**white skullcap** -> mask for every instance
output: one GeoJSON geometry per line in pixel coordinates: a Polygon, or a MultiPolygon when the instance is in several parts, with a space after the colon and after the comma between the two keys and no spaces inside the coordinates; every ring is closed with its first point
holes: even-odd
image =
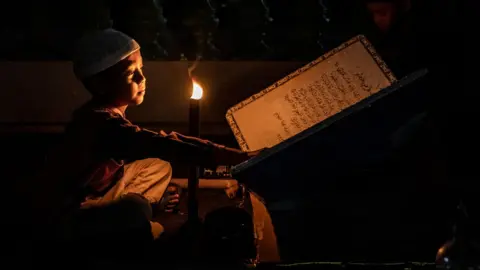
{"type": "Polygon", "coordinates": [[[139,45],[134,39],[123,33],[112,29],[106,29],[104,30],[99,30],[86,35],[79,40],[77,44],[73,59],[73,67],[75,75],[79,79],[83,79],[99,73],[113,66],[140,49],[139,45]]]}

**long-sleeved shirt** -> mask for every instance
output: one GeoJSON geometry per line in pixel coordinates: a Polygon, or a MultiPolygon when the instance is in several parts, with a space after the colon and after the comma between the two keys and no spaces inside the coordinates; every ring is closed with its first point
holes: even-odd
{"type": "Polygon", "coordinates": [[[78,207],[87,195],[101,194],[120,178],[125,162],[152,157],[160,158],[168,161],[206,166],[215,165],[218,151],[225,151],[211,143],[199,141],[195,143],[185,142],[142,128],[131,123],[119,109],[98,106],[91,101],[76,111],[71,122],[67,127],[64,140],[47,158],[45,169],[40,176],[38,182],[40,188],[36,190],[40,197],[34,204],[39,212],[49,213],[50,219],[54,219],[78,207]]]}

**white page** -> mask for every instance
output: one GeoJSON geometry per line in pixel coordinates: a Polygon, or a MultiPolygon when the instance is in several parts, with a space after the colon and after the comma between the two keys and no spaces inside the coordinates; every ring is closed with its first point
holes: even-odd
{"type": "Polygon", "coordinates": [[[384,63],[375,53],[368,42],[362,36],[358,36],[291,74],[270,87],[231,108],[227,114],[227,119],[243,151],[256,150],[273,146],[301,132],[364,99],[384,88],[389,86],[395,79],[384,63]]]}

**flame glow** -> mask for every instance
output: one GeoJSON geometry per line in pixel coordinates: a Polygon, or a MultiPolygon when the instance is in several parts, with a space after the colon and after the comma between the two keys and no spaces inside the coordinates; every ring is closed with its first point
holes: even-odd
{"type": "Polygon", "coordinates": [[[193,85],[192,94],[190,98],[196,100],[200,100],[202,98],[203,94],[203,89],[194,79],[193,81],[193,85]]]}

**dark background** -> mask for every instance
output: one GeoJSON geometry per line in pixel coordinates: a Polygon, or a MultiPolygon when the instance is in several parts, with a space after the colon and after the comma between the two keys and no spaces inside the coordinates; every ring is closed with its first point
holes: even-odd
{"type": "MultiPolygon", "coordinates": [[[[316,58],[323,51],[359,33],[366,34],[372,41],[376,41],[373,25],[366,10],[364,0],[308,0],[300,1],[278,0],[253,0],[249,1],[219,0],[139,0],[94,1],[90,0],[62,2],[58,1],[4,1],[1,30],[7,42],[3,42],[1,58],[9,60],[70,60],[73,43],[83,32],[94,29],[113,26],[133,36],[146,48],[144,53],[147,59],[170,60],[180,60],[182,56],[194,61],[199,53],[207,60],[310,60],[316,58]]],[[[462,5],[459,1],[408,0],[402,2],[410,2],[409,18],[411,26],[406,32],[409,37],[428,39],[433,42],[458,35],[462,22],[458,12],[462,5]]]]}
{"type": "MultiPolygon", "coordinates": [[[[131,1],[6,1],[2,3],[0,29],[2,36],[0,47],[0,59],[4,61],[70,61],[75,39],[85,31],[112,26],[133,36],[142,46],[142,53],[147,60],[162,61],[196,60],[229,61],[289,61],[308,62],[353,36],[364,33],[398,78],[422,67],[429,68],[428,87],[433,90],[429,107],[431,126],[404,154],[403,161],[409,173],[385,189],[393,189],[403,184],[405,179],[411,179],[399,192],[408,202],[409,195],[433,194],[438,208],[428,210],[435,218],[420,219],[424,233],[432,227],[428,247],[438,246],[448,236],[452,210],[460,198],[470,203],[474,216],[478,217],[477,188],[478,174],[476,170],[478,158],[477,105],[478,87],[476,83],[476,38],[474,28],[478,23],[474,1],[432,0],[411,0],[411,7],[404,17],[406,23],[394,29],[386,36],[377,32],[363,1],[345,0],[316,1],[312,0],[291,1],[286,0],[210,1],[195,0],[131,1]],[[438,178],[429,174],[422,183],[417,168],[441,155],[441,162],[431,165],[442,175],[438,178]],[[428,149],[421,148],[433,140],[424,134],[433,134],[437,141],[428,149]]],[[[21,223],[22,211],[28,211],[23,204],[22,192],[41,164],[46,151],[60,137],[58,133],[39,133],[32,129],[28,132],[2,134],[3,149],[2,168],[6,218],[9,224],[21,223]]],[[[232,135],[218,136],[205,136],[234,146],[232,135]]],[[[409,220],[407,209],[416,209],[414,198],[404,208],[403,216],[395,221],[409,220]]],[[[432,257],[436,250],[422,250],[411,250],[421,258],[432,257]]],[[[15,85],[2,85],[2,91],[15,91],[15,85]]],[[[384,203],[383,210],[388,211],[392,204],[384,203]]],[[[22,232],[14,229],[13,234],[22,232]]],[[[398,233],[395,239],[401,238],[398,233]]]]}

